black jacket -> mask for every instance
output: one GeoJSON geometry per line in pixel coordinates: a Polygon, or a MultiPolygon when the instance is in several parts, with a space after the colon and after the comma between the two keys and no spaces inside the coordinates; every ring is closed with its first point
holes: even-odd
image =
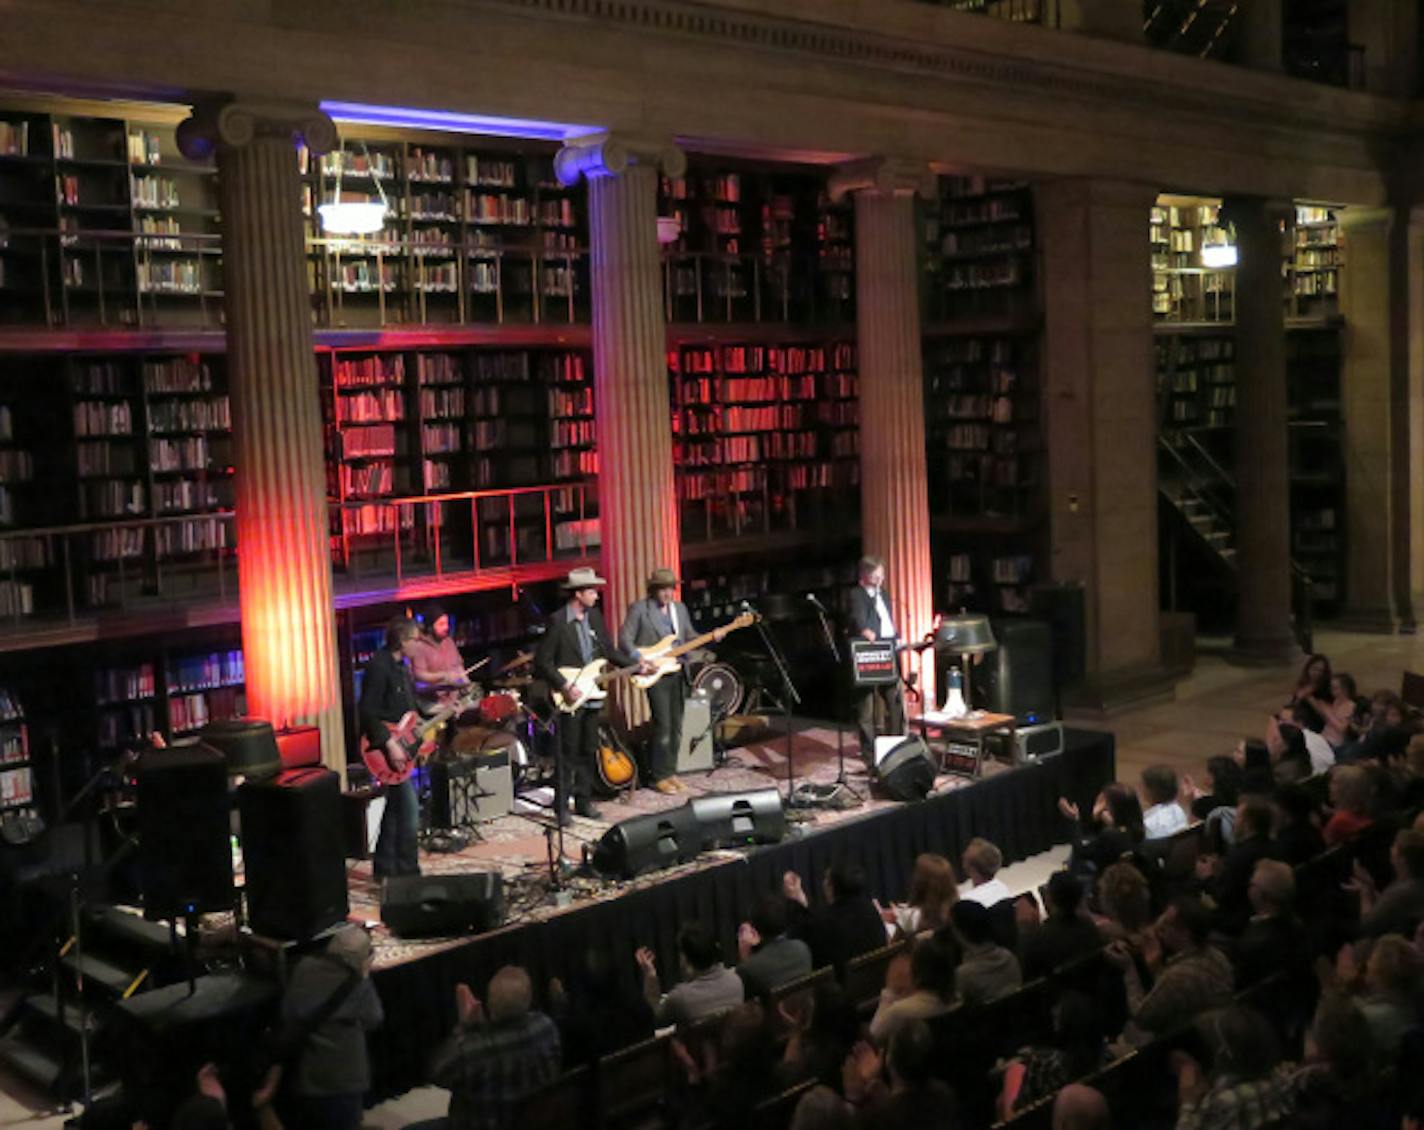
{"type": "Polygon", "coordinates": [[[385,723],[396,722],[408,712],[419,709],[409,668],[389,650],[383,649],[369,659],[365,668],[358,711],[362,733],[373,748],[382,749],[390,735],[385,723]]]}
{"type": "MultiPolygon", "coordinates": [[[[580,649],[577,627],[568,617],[567,604],[555,612],[548,620],[545,632],[537,647],[534,662],[534,671],[537,677],[546,681],[552,690],[563,691],[567,682],[559,673],[559,667],[582,667],[584,663],[580,649]]],[[[588,626],[592,636],[592,659],[604,658],[619,666],[628,666],[636,662],[634,658],[615,646],[608,634],[601,611],[595,607],[586,613],[588,626]]]]}
{"type": "MultiPolygon", "coordinates": [[[[863,631],[868,628],[874,632],[877,638],[883,638],[880,633],[880,624],[873,600],[862,585],[858,584],[851,590],[850,600],[849,633],[852,639],[859,639],[863,631]]],[[[886,590],[882,588],[880,594],[885,604],[887,612],[893,623],[895,612],[893,603],[886,590]]]]}
{"type": "Polygon", "coordinates": [[[841,974],[851,959],[888,944],[885,925],[869,896],[861,895],[841,899],[833,903],[808,908],[788,899],[789,935],[807,943],[811,950],[814,968],[832,966],[841,974]]]}
{"type": "Polygon", "coordinates": [[[1063,918],[1050,914],[1037,928],[1025,934],[1021,941],[1020,960],[1023,976],[1025,982],[1047,975],[1074,959],[1103,948],[1104,940],[1094,923],[1086,917],[1063,918]]]}

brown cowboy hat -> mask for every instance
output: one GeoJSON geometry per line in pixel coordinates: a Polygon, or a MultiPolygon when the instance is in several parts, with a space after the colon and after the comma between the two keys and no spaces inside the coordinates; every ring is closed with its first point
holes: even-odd
{"type": "Polygon", "coordinates": [[[604,587],[608,582],[596,573],[592,568],[584,567],[572,569],[560,586],[567,590],[576,590],[595,587],[604,587]]]}
{"type": "Polygon", "coordinates": [[[680,584],[680,580],[670,568],[657,568],[652,572],[647,581],[647,588],[651,590],[666,587],[675,587],[680,584]]]}

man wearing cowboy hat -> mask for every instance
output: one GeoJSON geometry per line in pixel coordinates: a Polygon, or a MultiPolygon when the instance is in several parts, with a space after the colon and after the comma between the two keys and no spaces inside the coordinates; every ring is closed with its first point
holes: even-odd
{"type": "MultiPolygon", "coordinates": [[[[620,667],[640,664],[640,655],[619,650],[610,640],[602,614],[596,607],[606,580],[587,567],[573,569],[562,584],[568,602],[551,616],[534,658],[534,674],[575,703],[579,693],[559,672],[560,667],[581,668],[601,657],[620,667]]],[[[565,797],[571,792],[577,815],[597,819],[600,813],[591,800],[602,717],[602,700],[597,700],[558,716],[560,767],[557,777],[556,804],[561,824],[569,822],[565,797]]],[[[651,663],[642,666],[650,672],[651,663]]]]}
{"type": "MultiPolygon", "coordinates": [[[[688,608],[675,597],[679,580],[670,568],[657,568],[647,580],[647,597],[629,605],[620,630],[620,642],[625,650],[633,651],[651,646],[670,634],[674,639],[674,647],[684,644],[695,637],[688,608]]],[[[654,731],[649,753],[652,787],[665,795],[688,790],[675,773],[682,728],[685,697],[685,677],[681,674],[664,676],[645,692],[652,712],[654,731]]],[[[715,638],[720,640],[723,634],[719,628],[715,638]]],[[[688,656],[680,659],[684,670],[688,656]]]]}

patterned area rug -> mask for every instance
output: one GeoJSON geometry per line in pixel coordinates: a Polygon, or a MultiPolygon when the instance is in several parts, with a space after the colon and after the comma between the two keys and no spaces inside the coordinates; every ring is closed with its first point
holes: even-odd
{"type": "MultiPolygon", "coordinates": [[[[687,863],[627,881],[600,878],[580,870],[564,881],[568,898],[556,901],[549,883],[551,789],[541,789],[516,800],[516,813],[479,824],[480,838],[454,852],[421,851],[420,866],[426,875],[498,870],[505,880],[508,927],[537,921],[696,871],[741,859],[746,852],[734,850],[705,852],[687,863]]],[[[674,796],[646,788],[624,793],[619,799],[600,802],[601,819],[575,818],[564,834],[564,858],[576,866],[612,825],[638,815],[679,807],[692,796],[778,787],[784,795],[787,778],[787,741],[778,719],[769,731],[748,735],[714,771],[682,777],[692,792],[674,796]]],[[[462,943],[463,937],[407,941],[394,937],[380,922],[380,892],[366,860],[349,868],[351,918],[371,925],[376,943],[376,968],[383,968],[414,960],[462,943]]],[[[845,735],[847,780],[863,800],[850,809],[787,809],[789,835],[807,835],[897,804],[871,795],[866,772],[860,761],[852,732],[845,735]]],[[[833,784],[838,776],[837,733],[829,726],[792,721],[790,744],[795,783],[833,784]]],[[[940,793],[973,783],[965,777],[943,774],[936,781],[935,792],[940,793]]],[[[1001,768],[986,762],[986,775],[1001,768]]]]}

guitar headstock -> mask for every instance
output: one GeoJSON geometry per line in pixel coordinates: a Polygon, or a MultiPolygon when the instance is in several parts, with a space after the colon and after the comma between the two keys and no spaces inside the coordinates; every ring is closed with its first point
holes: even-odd
{"type": "Polygon", "coordinates": [[[728,631],[749,627],[759,622],[763,619],[762,615],[758,612],[747,610],[740,614],[726,626],[728,631]]]}

